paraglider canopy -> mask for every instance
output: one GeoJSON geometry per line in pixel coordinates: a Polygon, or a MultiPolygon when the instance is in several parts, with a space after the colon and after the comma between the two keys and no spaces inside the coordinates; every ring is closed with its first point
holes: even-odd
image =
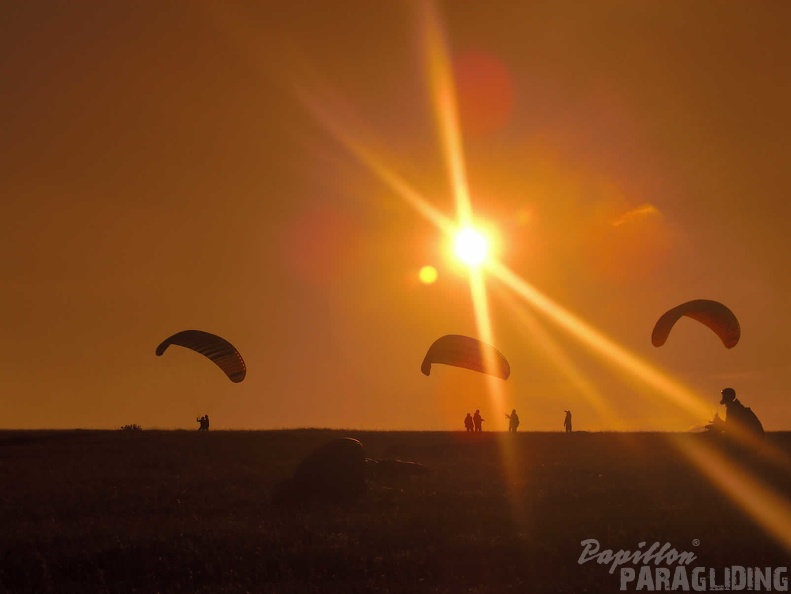
{"type": "Polygon", "coordinates": [[[197,352],[205,356],[215,363],[228,377],[232,382],[237,383],[243,381],[246,375],[246,366],[240,353],[231,343],[219,336],[199,330],[187,330],[176,333],[165,340],[156,348],[156,355],[160,357],[171,344],[181,346],[197,352]]]}
{"type": "Polygon", "coordinates": [[[505,380],[510,376],[510,365],[504,356],[495,347],[471,337],[460,335],[445,335],[434,342],[429,348],[421,365],[421,372],[428,376],[431,370],[431,365],[437,363],[465,368],[495,376],[505,380]]]}
{"type": "Polygon", "coordinates": [[[682,317],[689,317],[703,324],[716,333],[727,349],[733,348],[738,342],[740,338],[740,326],[738,320],[731,310],[721,303],[713,300],[697,299],[679,305],[665,312],[656,323],[652,333],[652,344],[656,347],[662,346],[666,341],[671,330],[677,321],[682,317]]]}

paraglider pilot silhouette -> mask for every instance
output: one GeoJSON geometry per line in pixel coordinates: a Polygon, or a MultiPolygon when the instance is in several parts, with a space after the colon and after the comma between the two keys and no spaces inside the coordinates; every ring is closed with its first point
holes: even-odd
{"type": "Polygon", "coordinates": [[[734,389],[729,387],[722,390],[720,403],[726,406],[726,416],[723,426],[723,430],[726,435],[735,431],[742,431],[751,433],[755,435],[764,435],[764,430],[762,424],[751,408],[744,406],[736,397],[736,393],[734,389]]]}
{"type": "Polygon", "coordinates": [[[480,414],[480,412],[477,408],[473,417],[474,428],[475,432],[482,432],[482,423],[485,419],[484,420],[480,414]]]}
{"type": "Polygon", "coordinates": [[[473,432],[474,430],[474,424],[473,419],[470,413],[467,413],[466,418],[465,416],[464,422],[465,428],[467,432],[473,432]]]}
{"type": "Polygon", "coordinates": [[[516,432],[520,422],[515,408],[510,415],[506,414],[505,416],[509,419],[509,432],[516,432]]]}
{"type": "Polygon", "coordinates": [[[564,424],[565,432],[572,432],[572,415],[570,410],[565,410],[565,415],[564,424]]]}

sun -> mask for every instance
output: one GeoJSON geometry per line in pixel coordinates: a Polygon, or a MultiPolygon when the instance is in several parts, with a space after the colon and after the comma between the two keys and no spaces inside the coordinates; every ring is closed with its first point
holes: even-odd
{"type": "Polygon", "coordinates": [[[489,251],[488,239],[478,230],[471,228],[464,228],[457,233],[454,244],[456,256],[464,263],[470,266],[477,266],[482,264],[486,261],[489,251]]]}

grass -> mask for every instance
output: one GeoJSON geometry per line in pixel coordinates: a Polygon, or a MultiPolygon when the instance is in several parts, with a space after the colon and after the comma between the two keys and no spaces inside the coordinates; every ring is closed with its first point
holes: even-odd
{"type": "MultiPolygon", "coordinates": [[[[788,553],[702,476],[681,454],[685,442],[702,436],[646,433],[526,433],[382,432],[297,430],[257,432],[117,431],[0,431],[0,592],[284,592],[617,592],[618,577],[594,562],[578,565],[582,540],[596,537],[604,548],[635,550],[639,542],[668,542],[679,551],[693,551],[700,566],[788,566],[788,553]],[[275,483],[291,475],[300,459],[327,440],[343,436],[360,438],[368,457],[410,459],[432,467],[430,475],[376,480],[360,500],[344,507],[316,505],[295,509],[278,509],[268,501],[275,483]]],[[[754,470],[786,498],[791,498],[791,476],[761,462],[754,470]]],[[[767,437],[791,457],[791,433],[773,433],[767,437]]]]}

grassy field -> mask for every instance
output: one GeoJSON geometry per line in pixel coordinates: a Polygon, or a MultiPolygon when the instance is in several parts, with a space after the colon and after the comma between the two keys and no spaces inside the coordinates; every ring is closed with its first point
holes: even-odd
{"type": "MultiPolygon", "coordinates": [[[[114,431],[0,432],[0,592],[450,592],[615,592],[619,586],[618,569],[611,575],[606,564],[578,563],[584,539],[597,538],[602,548],[636,550],[639,542],[668,542],[679,551],[694,551],[699,566],[788,566],[789,553],[689,463],[683,453],[700,435],[637,433],[524,433],[382,432],[297,430],[260,432],[114,431]],[[275,483],[290,476],[300,459],[320,444],[341,435],[360,439],[368,456],[419,461],[433,469],[428,475],[372,481],[361,500],[341,508],[318,504],[296,509],[278,509],[268,501],[275,483]]],[[[757,476],[785,498],[791,498],[791,475],[775,464],[759,462],[757,476]]],[[[767,439],[791,457],[791,433],[773,433],[767,439]]]]}

